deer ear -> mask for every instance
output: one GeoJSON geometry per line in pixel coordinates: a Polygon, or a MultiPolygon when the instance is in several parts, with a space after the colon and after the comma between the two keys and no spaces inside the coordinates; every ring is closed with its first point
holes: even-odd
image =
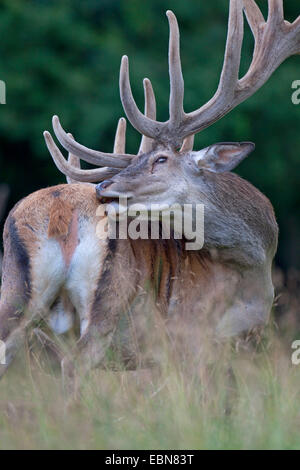
{"type": "Polygon", "coordinates": [[[231,143],[218,143],[194,153],[194,157],[197,164],[200,168],[205,168],[215,172],[223,172],[230,171],[234,168],[255,149],[255,144],[251,142],[231,143]]]}

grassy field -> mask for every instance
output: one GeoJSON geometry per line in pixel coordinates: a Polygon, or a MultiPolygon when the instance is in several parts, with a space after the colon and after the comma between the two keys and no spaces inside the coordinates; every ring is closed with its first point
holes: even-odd
{"type": "MultiPolygon", "coordinates": [[[[192,372],[186,363],[176,363],[171,356],[165,355],[159,371],[117,372],[96,370],[84,381],[80,400],[70,408],[65,408],[58,366],[43,353],[30,352],[28,347],[0,382],[0,449],[266,449],[300,449],[300,411],[299,407],[300,391],[300,366],[291,365],[291,342],[298,337],[297,330],[298,298],[289,295],[288,291],[283,285],[276,309],[279,317],[277,323],[271,322],[259,344],[233,348],[228,346],[222,358],[211,364],[199,364],[197,371],[192,372]]],[[[296,278],[292,276],[292,284],[296,278]]]]}

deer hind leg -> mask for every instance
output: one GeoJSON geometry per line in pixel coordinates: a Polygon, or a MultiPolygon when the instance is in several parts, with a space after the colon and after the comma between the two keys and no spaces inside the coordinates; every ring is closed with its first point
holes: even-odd
{"type": "Polygon", "coordinates": [[[91,250],[91,256],[89,260],[87,250],[82,247],[85,254],[85,268],[89,267],[89,272],[84,274],[88,285],[81,285],[76,288],[77,270],[81,268],[78,260],[79,252],[75,253],[72,262],[77,263],[77,268],[75,268],[67,285],[70,290],[70,297],[80,316],[81,334],[75,349],[72,355],[63,359],[62,364],[62,371],[64,387],[69,399],[70,394],[72,399],[78,390],[78,380],[92,369],[100,365],[105,358],[107,350],[110,346],[121,314],[127,310],[135,294],[137,272],[133,269],[131,273],[126,262],[117,252],[117,240],[108,240],[105,245],[99,248],[104,250],[100,256],[96,256],[95,247],[91,250]],[[126,271],[123,266],[127,266],[126,271]]]}
{"type": "Polygon", "coordinates": [[[0,339],[5,345],[5,364],[0,365],[0,376],[2,376],[13,360],[20,347],[24,344],[27,328],[37,319],[47,315],[49,307],[54,300],[61,285],[64,276],[62,260],[59,254],[59,246],[55,245],[55,241],[49,240],[43,243],[35,256],[30,256],[17,228],[13,215],[10,215],[5,226],[4,239],[4,260],[1,293],[0,312],[0,339]]]}
{"type": "Polygon", "coordinates": [[[4,342],[5,348],[5,356],[0,367],[0,377],[4,374],[15,356],[17,351],[24,341],[24,322],[25,310],[30,299],[31,291],[30,264],[30,259],[24,244],[19,235],[13,216],[10,216],[7,220],[4,231],[4,251],[1,292],[0,309],[0,340],[4,342]]]}

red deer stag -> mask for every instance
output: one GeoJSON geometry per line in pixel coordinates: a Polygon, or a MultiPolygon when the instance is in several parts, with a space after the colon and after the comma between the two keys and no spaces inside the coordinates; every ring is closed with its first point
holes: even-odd
{"type": "MultiPolygon", "coordinates": [[[[130,122],[143,136],[138,156],[125,154],[125,120],[120,120],[113,155],[85,148],[62,129],[58,117],[53,118],[54,131],[60,143],[73,156],[66,162],[48,131],[44,133],[48,148],[58,168],[72,181],[100,183],[96,188],[90,184],[72,184],[43,189],[27,197],[14,208],[7,219],[4,234],[5,252],[0,317],[0,338],[6,342],[7,352],[7,368],[24,338],[26,328],[36,318],[47,316],[59,298],[60,316],[72,305],[80,319],[81,333],[73,359],[63,361],[63,367],[71,374],[74,362],[85,370],[102,363],[107,347],[112,344],[125,313],[146,284],[151,285],[168,328],[177,323],[184,335],[188,329],[188,342],[199,347],[199,334],[201,330],[208,334],[206,319],[221,337],[235,335],[266,322],[273,302],[271,267],[277,244],[277,226],[272,207],[268,199],[249,183],[230,171],[255,148],[251,143],[219,143],[198,151],[193,151],[193,135],[214,123],[260,88],[283,61],[292,55],[300,53],[300,16],[292,24],[284,20],[282,0],[269,0],[269,13],[266,21],[254,0],[231,0],[225,57],[218,89],[210,101],[190,114],[183,111],[184,88],[179,51],[179,32],[176,19],[172,11],[167,12],[170,27],[169,58],[170,84],[169,121],[156,122],[154,95],[149,81],[145,79],[146,111],[143,115],[136,106],[130,87],[127,56],[123,57],[120,72],[120,90],[123,107],[130,122]],[[96,234],[97,218],[94,214],[107,197],[107,207],[119,207],[117,198],[127,195],[129,204],[142,203],[148,207],[151,203],[170,204],[200,203],[205,206],[205,237],[203,249],[189,252],[177,239],[163,240],[101,239],[96,234]],[[253,60],[245,76],[238,78],[243,37],[243,9],[255,39],[253,60]],[[82,170],[75,163],[77,157],[100,167],[92,170],[82,170]]],[[[148,336],[154,335],[153,330],[147,329],[148,336]]]]}

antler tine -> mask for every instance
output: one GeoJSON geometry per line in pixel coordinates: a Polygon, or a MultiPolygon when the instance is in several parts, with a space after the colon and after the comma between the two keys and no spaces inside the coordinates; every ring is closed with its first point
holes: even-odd
{"type": "MultiPolygon", "coordinates": [[[[80,161],[79,157],[76,156],[69,152],[68,157],[68,164],[73,167],[76,168],[81,168],[80,161]]],[[[72,179],[71,177],[67,176],[66,177],[67,183],[70,184],[74,183],[78,183],[78,181],[72,179]]],[[[74,139],[73,135],[70,133],[68,133],[68,136],[73,139],[74,139]]]]}
{"type": "Polygon", "coordinates": [[[247,20],[251,29],[256,42],[259,38],[261,34],[262,30],[262,24],[263,26],[265,24],[265,20],[259,8],[255,2],[254,0],[244,0],[244,7],[247,20]]]}
{"type": "Polygon", "coordinates": [[[300,25],[300,16],[292,23],[292,27],[295,29],[298,29],[299,31],[300,25]]]}
{"type": "Polygon", "coordinates": [[[169,125],[173,127],[178,127],[182,121],[184,116],[183,106],[184,90],[184,82],[182,72],[180,54],[180,37],[178,25],[176,17],[172,11],[168,10],[166,13],[169,23],[169,29],[170,33],[169,38],[169,52],[168,56],[169,62],[170,90],[169,113],[170,118],[169,121],[169,125]]]}
{"type": "Polygon", "coordinates": [[[64,148],[73,154],[90,163],[100,166],[111,166],[117,168],[122,168],[127,167],[129,163],[133,156],[134,155],[122,154],[114,154],[104,153],[90,149],[78,143],[74,140],[65,132],[60,123],[58,116],[53,116],[52,122],[54,131],[59,141],[64,148]]]}
{"type": "MultiPolygon", "coordinates": [[[[178,24],[176,17],[172,11],[168,10],[166,13],[169,23],[169,28],[170,32],[169,39],[169,65],[170,89],[169,116],[170,114],[169,125],[170,127],[175,128],[179,126],[184,119],[185,115],[183,107],[184,91],[184,83],[181,64],[180,53],[180,36],[178,24]]],[[[185,138],[180,149],[180,152],[184,153],[192,150],[194,142],[194,134],[185,138]]]]}
{"type": "Polygon", "coordinates": [[[185,153],[193,150],[194,142],[194,135],[193,135],[186,137],[183,141],[183,143],[180,149],[180,153],[185,153]]]}
{"type": "Polygon", "coordinates": [[[122,104],[128,119],[136,130],[137,130],[143,135],[147,136],[151,138],[159,139],[159,135],[160,135],[165,126],[165,123],[158,122],[153,120],[141,113],[136,104],[132,94],[129,77],[128,57],[123,55],[120,70],[120,93],[122,104]]]}
{"type": "Polygon", "coordinates": [[[275,23],[277,23],[283,21],[284,17],[283,6],[283,0],[268,0],[268,21],[275,23]]]}
{"type": "Polygon", "coordinates": [[[293,54],[300,54],[300,16],[298,16],[298,17],[290,26],[292,33],[295,39],[295,44],[293,54]]]}
{"type": "Polygon", "coordinates": [[[222,93],[221,99],[223,102],[223,93],[226,92],[226,99],[229,100],[231,95],[233,95],[238,80],[241,56],[241,51],[243,39],[243,33],[244,29],[243,20],[243,6],[241,0],[230,0],[230,4],[228,28],[228,33],[227,37],[224,61],[219,85],[217,95],[221,95],[222,93]]]}
{"type": "MultiPolygon", "coordinates": [[[[153,88],[151,82],[147,77],[143,81],[144,90],[145,106],[145,111],[144,109],[145,116],[153,120],[157,119],[156,118],[156,102],[154,93],[153,88]]],[[[143,135],[141,140],[140,149],[139,147],[138,155],[152,151],[153,145],[153,139],[143,135]]]]}
{"type": "Polygon", "coordinates": [[[194,134],[206,128],[219,119],[232,109],[231,105],[234,99],[234,95],[238,80],[241,52],[243,37],[243,5],[241,0],[230,0],[228,31],[224,61],[219,84],[217,91],[211,100],[200,108],[186,115],[183,133],[183,136],[194,134]]]}
{"type": "Polygon", "coordinates": [[[130,83],[129,75],[128,56],[123,56],[120,69],[120,92],[122,104],[128,118],[132,125],[136,129],[142,134],[159,142],[167,143],[173,147],[177,147],[181,144],[183,139],[177,131],[184,117],[183,104],[184,84],[181,70],[181,66],[179,50],[179,31],[177,21],[173,12],[167,10],[167,15],[170,29],[169,52],[169,70],[171,86],[170,99],[170,119],[165,122],[160,122],[141,113],[136,104],[132,94],[130,83]]]}
{"type": "Polygon", "coordinates": [[[116,174],[121,170],[117,168],[101,168],[88,170],[84,170],[71,166],[65,159],[56,145],[51,135],[48,131],[44,131],[44,136],[46,143],[48,149],[57,167],[62,173],[66,175],[73,180],[80,182],[98,182],[110,178],[116,174]]]}
{"type": "MultiPolygon", "coordinates": [[[[282,0],[268,0],[268,18],[267,22],[261,23],[259,34],[253,33],[255,38],[255,48],[252,62],[246,75],[239,80],[235,101],[232,108],[253,94],[263,85],[276,69],[287,57],[300,52],[300,42],[299,29],[295,26],[295,22],[291,24],[284,20],[283,11],[283,4],[282,0]]],[[[254,11],[258,12],[259,8],[254,1],[247,0],[243,0],[247,18],[251,27],[250,18],[254,11]]]]}
{"type": "Polygon", "coordinates": [[[118,154],[123,154],[125,153],[126,139],[126,121],[123,117],[119,119],[117,129],[116,131],[114,144],[113,153],[118,154]]]}

